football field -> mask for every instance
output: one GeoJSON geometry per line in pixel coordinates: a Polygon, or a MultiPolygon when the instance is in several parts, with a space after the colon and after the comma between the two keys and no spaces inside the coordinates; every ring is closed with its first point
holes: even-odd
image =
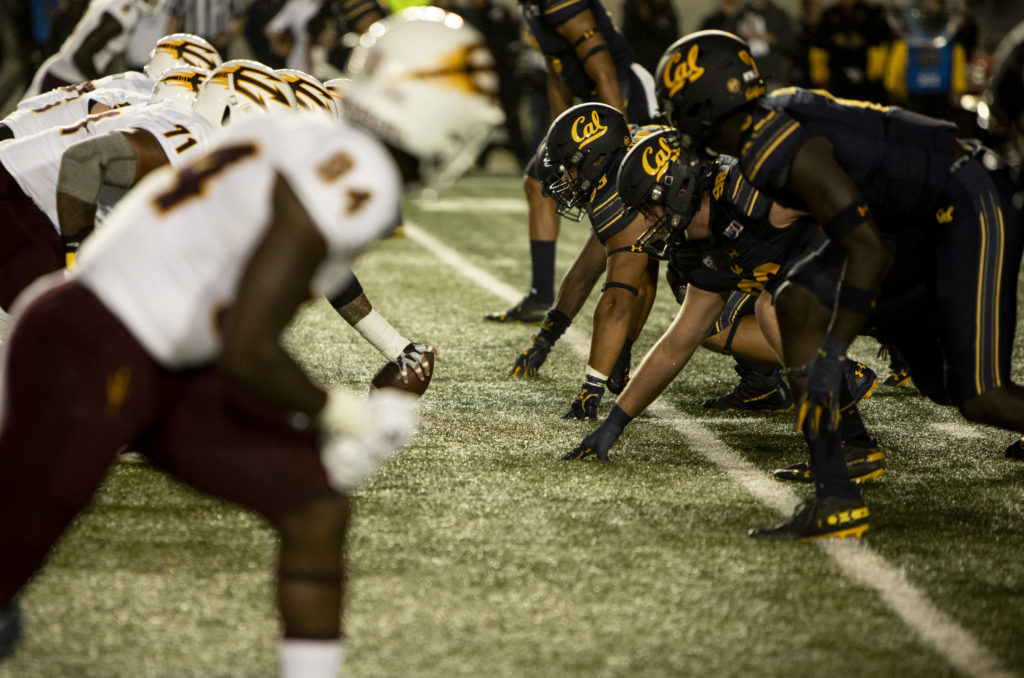
{"type": "MultiPolygon", "coordinates": [[[[595,424],[561,419],[583,376],[596,292],[534,380],[514,380],[505,375],[536,327],[484,323],[481,316],[518,300],[529,284],[525,205],[518,176],[480,172],[433,200],[406,203],[404,237],[377,244],[356,269],[371,301],[404,335],[439,347],[433,382],[421,401],[421,422],[411,445],[359,491],[350,542],[346,675],[362,678],[524,677],[831,676],[1024,676],[1024,464],[1002,457],[1013,434],[965,423],[954,409],[934,406],[911,387],[879,388],[861,407],[865,421],[886,452],[887,473],[865,491],[872,527],[860,542],[762,543],[747,538],[746,530],[781,520],[811,488],[773,480],[771,470],[804,459],[791,414],[722,413],[701,408],[703,399],[729,391],[737,380],[729,358],[701,350],[658,402],[628,427],[606,463],[560,461],[595,424]]],[[[17,656],[0,667],[0,678],[271,678],[277,674],[272,531],[254,515],[185,489],[146,465],[120,463],[22,597],[27,633],[17,656]]],[[[383,359],[325,303],[311,303],[289,330],[287,345],[318,381],[363,392],[383,359]]],[[[634,349],[634,369],[678,309],[664,283],[647,326],[634,349]]],[[[588,234],[586,223],[563,222],[558,249],[559,280],[588,234]]],[[[875,342],[861,338],[850,353],[886,377],[875,342]]],[[[1017,338],[1014,378],[1024,382],[1024,340],[1017,338]]]]}

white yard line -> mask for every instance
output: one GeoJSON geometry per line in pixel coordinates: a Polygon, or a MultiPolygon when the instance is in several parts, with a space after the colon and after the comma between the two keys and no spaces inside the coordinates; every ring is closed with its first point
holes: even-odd
{"type": "MultiPolygon", "coordinates": [[[[873,551],[866,541],[822,540],[818,543],[848,577],[864,587],[875,590],[886,605],[932,649],[965,675],[981,678],[1010,678],[1016,675],[1005,667],[1003,662],[909,582],[901,569],[873,551]]],[[[790,515],[798,501],[796,494],[785,485],[768,479],[763,471],[746,461],[702,424],[687,417],[659,399],[648,410],[682,435],[691,451],[704,455],[756,498],[783,516],[790,515]]],[[[406,235],[451,267],[456,272],[509,303],[520,300],[521,293],[465,259],[457,252],[415,225],[407,222],[404,227],[406,235]]],[[[570,326],[563,341],[584,358],[589,352],[589,338],[570,326]]]]}
{"type": "Polygon", "coordinates": [[[528,210],[526,201],[523,197],[514,199],[490,198],[419,200],[413,203],[419,209],[429,212],[470,212],[527,214],[528,210]]]}

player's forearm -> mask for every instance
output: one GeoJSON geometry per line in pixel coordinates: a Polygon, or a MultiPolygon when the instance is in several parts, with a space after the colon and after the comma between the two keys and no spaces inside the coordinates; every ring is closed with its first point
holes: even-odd
{"type": "Polygon", "coordinates": [[[245,350],[229,349],[222,353],[220,364],[222,370],[248,389],[285,410],[300,413],[313,418],[326,404],[326,392],[311,381],[279,344],[265,342],[261,343],[251,342],[245,350]]]}
{"type": "Polygon", "coordinates": [[[872,223],[870,227],[861,227],[847,235],[842,242],[847,257],[834,314],[828,333],[846,342],[853,342],[866,321],[871,301],[881,288],[883,278],[890,262],[890,254],[876,227],[872,223]]]}
{"type": "Polygon", "coordinates": [[[673,336],[676,327],[674,323],[644,357],[637,370],[633,372],[625,388],[615,403],[631,417],[638,416],[666,389],[687,364],[699,344],[699,340],[691,336],[673,336]]]}
{"type": "Polygon", "coordinates": [[[586,65],[587,73],[595,83],[598,97],[601,102],[614,107],[626,115],[627,111],[626,102],[619,85],[615,65],[608,50],[591,56],[586,65]]]}
{"type": "Polygon", "coordinates": [[[605,270],[606,255],[605,250],[596,237],[591,236],[584,245],[570,269],[563,278],[556,296],[554,307],[570,318],[574,318],[579,312],[605,270]]]}
{"type": "Polygon", "coordinates": [[[86,201],[66,193],[57,192],[57,209],[60,233],[65,242],[72,241],[80,242],[93,230],[97,208],[95,203],[86,201]]]}

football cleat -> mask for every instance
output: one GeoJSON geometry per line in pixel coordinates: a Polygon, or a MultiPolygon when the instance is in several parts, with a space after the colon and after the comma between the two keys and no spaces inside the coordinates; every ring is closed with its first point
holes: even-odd
{"type": "Polygon", "coordinates": [[[793,408],[793,402],[790,390],[778,370],[775,370],[772,376],[767,376],[735,364],[734,368],[741,377],[740,383],[730,392],[719,397],[706,400],[702,406],[706,408],[727,411],[787,412],[793,408]]]}
{"type": "Polygon", "coordinates": [[[21,640],[22,632],[22,615],[18,601],[13,601],[7,607],[0,611],[0,662],[14,654],[21,640]]]}
{"type": "Polygon", "coordinates": [[[1020,460],[1024,460],[1024,438],[1021,439],[1008,446],[1005,451],[1005,457],[1009,459],[1020,460]]]}
{"type": "MultiPolygon", "coordinates": [[[[877,445],[877,441],[872,441],[872,445],[868,447],[843,444],[843,450],[850,478],[853,482],[859,484],[877,482],[885,472],[885,460],[883,451],[877,445]]],[[[809,463],[805,461],[774,471],[773,476],[778,479],[783,480],[808,483],[813,481],[813,476],[809,463]]]]}
{"type": "Polygon", "coordinates": [[[852,401],[840,407],[840,413],[845,412],[871,396],[877,384],[877,375],[871,368],[860,362],[851,359],[847,361],[847,367],[844,375],[849,391],[852,396],[852,401]]]}
{"type": "Polygon", "coordinates": [[[910,374],[906,369],[901,367],[890,373],[890,375],[883,381],[883,385],[889,387],[899,387],[908,383],[910,379],[910,374]]]}
{"type": "Polygon", "coordinates": [[[878,352],[880,358],[889,357],[889,376],[882,382],[884,386],[891,387],[899,387],[907,384],[910,380],[910,375],[909,368],[899,351],[895,347],[887,345],[883,345],[878,352]]]}
{"type": "Polygon", "coordinates": [[[777,541],[800,541],[821,538],[843,538],[849,537],[860,538],[869,528],[869,510],[860,498],[844,499],[826,497],[808,500],[799,505],[792,516],[784,522],[772,527],[751,529],[748,534],[751,538],[777,541]]]}
{"type": "Polygon", "coordinates": [[[484,320],[494,322],[507,323],[516,322],[534,325],[539,325],[543,320],[551,304],[527,296],[515,305],[503,312],[490,313],[484,316],[484,320]]]}

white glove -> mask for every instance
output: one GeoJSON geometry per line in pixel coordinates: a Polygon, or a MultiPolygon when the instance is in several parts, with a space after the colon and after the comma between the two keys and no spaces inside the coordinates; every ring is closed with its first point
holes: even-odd
{"type": "Polygon", "coordinates": [[[395,454],[411,437],[417,423],[417,400],[415,396],[397,389],[379,389],[365,399],[337,390],[329,392],[328,400],[319,417],[320,426],[329,435],[321,448],[321,459],[332,487],[340,491],[349,491],[374,474],[381,463],[395,454]]]}

